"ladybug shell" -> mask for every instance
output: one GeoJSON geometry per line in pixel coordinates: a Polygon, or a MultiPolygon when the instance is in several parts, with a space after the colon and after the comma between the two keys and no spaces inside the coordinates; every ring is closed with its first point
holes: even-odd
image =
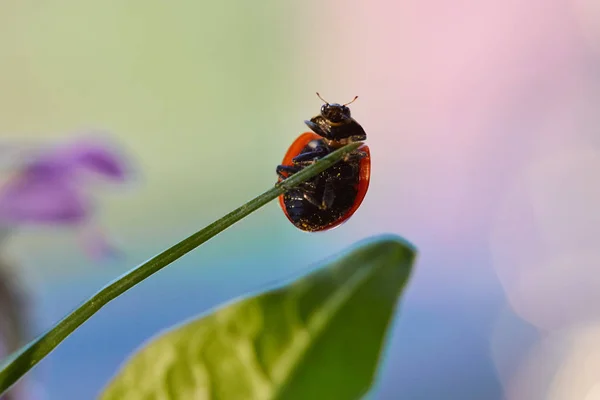
{"type": "MultiPolygon", "coordinates": [[[[371,165],[369,147],[364,145],[358,149],[367,154],[359,160],[340,161],[325,171],[307,181],[316,188],[317,193],[322,192],[324,179],[331,174],[345,173],[350,175],[350,179],[342,185],[338,185],[334,191],[336,196],[331,207],[325,210],[320,209],[303,198],[304,190],[301,186],[294,188],[279,196],[279,203],[284,213],[290,222],[300,229],[309,232],[323,231],[335,228],[345,222],[354,214],[361,204],[367,192],[369,186],[371,165]]],[[[307,132],[300,135],[292,144],[285,155],[281,164],[288,166],[293,165],[292,159],[302,153],[310,150],[309,144],[314,141],[324,142],[322,137],[312,132],[307,132]]]]}

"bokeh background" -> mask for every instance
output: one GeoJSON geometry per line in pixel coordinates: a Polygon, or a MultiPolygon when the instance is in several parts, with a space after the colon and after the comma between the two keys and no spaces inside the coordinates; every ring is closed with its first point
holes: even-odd
{"type": "Polygon", "coordinates": [[[107,282],[262,192],[276,181],[274,169],[292,140],[306,129],[302,121],[320,110],[315,90],[332,102],[345,102],[359,95],[351,110],[368,133],[373,163],[371,188],[360,210],[342,227],[324,234],[304,234],[293,227],[273,202],[108,305],[68,339],[34,370],[33,376],[45,399],[92,399],[131,351],[157,332],[220,303],[305,268],[365,237],[381,233],[401,234],[420,248],[420,259],[392,331],[373,399],[600,400],[600,84],[600,3],[594,0],[459,1],[426,0],[209,2],[115,1],[104,2],[7,0],[0,7],[0,136],[4,142],[52,143],[91,129],[105,129],[130,153],[137,171],[133,183],[112,188],[99,192],[97,222],[124,254],[113,262],[92,262],[77,245],[77,233],[69,229],[37,228],[18,230],[1,248],[17,270],[33,305],[32,335],[46,329],[107,282]]]}

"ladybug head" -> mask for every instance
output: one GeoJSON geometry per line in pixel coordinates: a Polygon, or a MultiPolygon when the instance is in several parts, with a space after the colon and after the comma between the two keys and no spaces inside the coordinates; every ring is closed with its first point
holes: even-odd
{"type": "Polygon", "coordinates": [[[351,113],[349,108],[347,106],[357,99],[358,96],[348,103],[342,105],[335,103],[330,103],[325,100],[317,93],[317,95],[325,104],[321,108],[321,113],[322,117],[331,122],[337,123],[342,121],[351,117],[351,113]]]}
{"type": "Polygon", "coordinates": [[[321,108],[321,115],[327,120],[335,123],[343,121],[343,120],[351,117],[351,113],[349,108],[344,105],[333,103],[335,104],[324,104],[321,108]]]}

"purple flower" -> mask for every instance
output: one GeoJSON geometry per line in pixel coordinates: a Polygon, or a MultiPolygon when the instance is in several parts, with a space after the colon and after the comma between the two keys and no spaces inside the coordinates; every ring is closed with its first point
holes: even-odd
{"type": "Polygon", "coordinates": [[[63,147],[56,153],[54,159],[61,160],[74,171],[78,169],[94,172],[111,180],[118,181],[124,181],[126,177],[126,166],[124,160],[124,156],[118,153],[117,149],[96,138],[84,138],[63,147]]]}
{"type": "MultiPolygon", "coordinates": [[[[90,173],[111,181],[122,182],[127,179],[127,168],[124,156],[106,142],[96,137],[87,137],[37,152],[21,163],[16,172],[4,185],[0,186],[0,226],[14,227],[27,224],[79,225],[88,224],[93,213],[93,204],[86,190],[91,177],[90,173]]],[[[96,240],[89,243],[97,254],[99,243],[105,243],[104,239],[97,236],[96,240]]]]}

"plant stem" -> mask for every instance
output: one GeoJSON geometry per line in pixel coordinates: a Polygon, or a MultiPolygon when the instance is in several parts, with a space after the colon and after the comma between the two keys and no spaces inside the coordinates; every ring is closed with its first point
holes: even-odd
{"type": "Polygon", "coordinates": [[[103,288],[56,324],[52,328],[11,355],[0,366],[0,396],[4,393],[26,373],[47,355],[70,334],[106,304],[134,286],[202,244],[240,220],[276,198],[280,195],[325,170],[341,160],[346,154],[360,147],[361,143],[352,143],[337,150],[310,166],[291,176],[260,195],[194,234],[176,244],[144,263],[134,268],[103,288]]]}

